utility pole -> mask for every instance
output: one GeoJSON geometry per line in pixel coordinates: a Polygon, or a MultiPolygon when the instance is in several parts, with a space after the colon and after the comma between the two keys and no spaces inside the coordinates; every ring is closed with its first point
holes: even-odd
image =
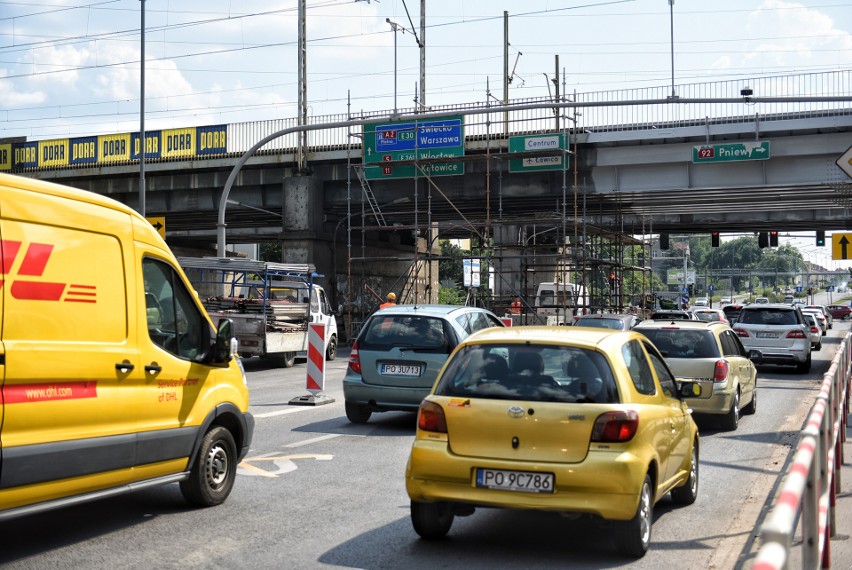
{"type": "MultiPolygon", "coordinates": [[[[509,28],[508,11],[504,11],[504,52],[503,56],[504,62],[504,74],[503,79],[504,93],[503,104],[508,105],[509,101],[509,28]]],[[[504,136],[508,137],[509,130],[508,126],[509,116],[509,111],[504,111],[504,136]]]]}
{"type": "Polygon", "coordinates": [[[146,214],[145,162],[145,140],[146,136],[145,129],[145,43],[145,0],[141,0],[141,44],[140,55],[141,59],[140,90],[140,135],[139,139],[140,147],[140,172],[139,195],[139,211],[143,218],[146,214]]]}
{"type": "Polygon", "coordinates": [[[425,71],[426,67],[426,40],[425,36],[426,30],[426,0],[421,0],[420,5],[420,36],[419,40],[420,46],[420,99],[419,104],[421,109],[426,110],[426,75],[425,71]]]}
{"type": "MultiPolygon", "coordinates": [[[[307,95],[306,58],[306,0],[299,0],[298,9],[298,55],[297,59],[298,73],[298,125],[303,126],[307,125],[307,95]]],[[[297,168],[299,173],[305,173],[307,170],[306,158],[307,138],[307,129],[300,129],[298,133],[297,156],[297,168]]]]}

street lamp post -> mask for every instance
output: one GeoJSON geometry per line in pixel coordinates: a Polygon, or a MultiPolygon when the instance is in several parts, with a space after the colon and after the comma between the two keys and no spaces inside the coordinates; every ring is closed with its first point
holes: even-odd
{"type": "Polygon", "coordinates": [[[405,27],[390,18],[386,18],[386,22],[390,25],[394,38],[394,115],[397,115],[398,110],[397,103],[397,32],[399,30],[405,31],[405,27]]]}

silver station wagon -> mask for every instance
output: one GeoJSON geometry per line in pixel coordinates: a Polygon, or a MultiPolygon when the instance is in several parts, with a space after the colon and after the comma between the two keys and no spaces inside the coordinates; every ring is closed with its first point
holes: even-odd
{"type": "Polygon", "coordinates": [[[472,334],[488,328],[505,326],[495,314],[483,308],[448,305],[400,305],[377,311],[367,320],[350,352],[349,364],[343,383],[345,410],[348,419],[354,423],[366,423],[373,412],[397,411],[416,411],[424,397],[429,394],[439,371],[451,353],[460,342],[472,334]]]}

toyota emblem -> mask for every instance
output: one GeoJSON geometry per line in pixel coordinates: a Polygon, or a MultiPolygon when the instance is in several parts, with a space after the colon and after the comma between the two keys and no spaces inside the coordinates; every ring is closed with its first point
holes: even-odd
{"type": "Polygon", "coordinates": [[[522,418],[525,414],[523,407],[514,405],[509,407],[507,411],[508,415],[513,418],[522,418]]]}

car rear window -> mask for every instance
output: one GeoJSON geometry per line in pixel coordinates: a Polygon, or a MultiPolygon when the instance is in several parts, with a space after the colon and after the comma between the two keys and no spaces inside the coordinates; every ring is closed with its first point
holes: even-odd
{"type": "Polygon", "coordinates": [[[634,329],[648,337],[665,358],[720,358],[720,352],[712,331],[695,330],[675,328],[638,328],[634,329]]]}
{"type": "Polygon", "coordinates": [[[614,403],[619,401],[616,385],[608,362],[603,355],[593,350],[561,346],[543,345],[535,346],[510,344],[500,345],[470,345],[454,355],[435,390],[436,395],[470,398],[539,401],[574,403],[614,403]]]}
{"type": "Polygon", "coordinates": [[[449,328],[442,319],[417,315],[376,315],[369,320],[358,339],[358,345],[360,350],[388,350],[394,347],[406,347],[425,352],[442,353],[449,353],[456,343],[449,328]]]}
{"type": "Polygon", "coordinates": [[[772,325],[782,326],[799,324],[794,310],[783,308],[763,308],[759,309],[744,309],[740,314],[738,320],[738,324],[772,325]]]}
{"type": "Polygon", "coordinates": [[[617,319],[599,318],[579,318],[576,323],[577,326],[612,329],[615,330],[623,330],[624,326],[622,321],[617,319]]]}

